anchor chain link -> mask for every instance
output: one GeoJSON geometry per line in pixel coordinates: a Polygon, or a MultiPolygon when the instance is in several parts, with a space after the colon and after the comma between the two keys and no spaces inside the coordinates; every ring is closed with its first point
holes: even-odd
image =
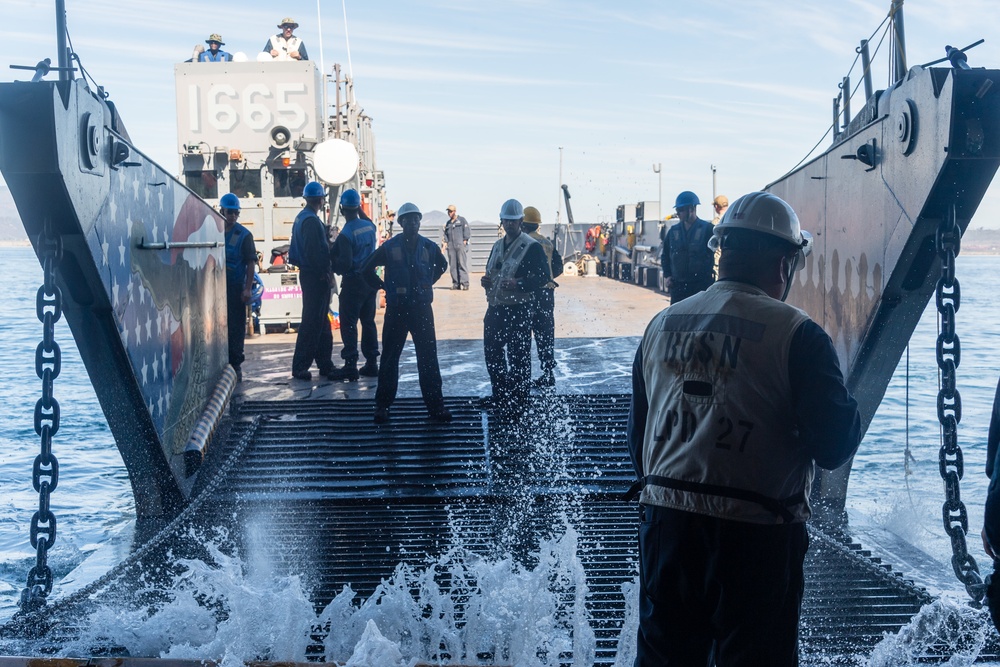
{"type": "Polygon", "coordinates": [[[951,540],[953,554],[951,563],[958,579],[963,584],[977,606],[985,596],[985,587],[977,563],[967,550],[968,514],[960,493],[960,481],[964,474],[964,458],[958,442],[957,428],[962,416],[961,394],[956,387],[957,368],[960,364],[961,354],[960,340],[955,331],[956,315],[960,307],[961,297],[960,283],[955,276],[955,261],[960,250],[961,230],[957,223],[955,208],[953,204],[938,227],[935,237],[935,247],[941,262],[941,275],[936,286],[936,304],[939,315],[939,332],[936,343],[936,355],[940,376],[940,385],[937,400],[937,413],[941,428],[942,443],[939,452],[939,472],[945,484],[946,499],[941,510],[944,527],[951,540]]]}
{"type": "Polygon", "coordinates": [[[58,460],[52,452],[52,439],[59,430],[60,420],[60,406],[53,394],[53,385],[61,370],[61,350],[54,336],[55,324],[62,316],[62,292],[55,282],[56,267],[62,259],[62,238],[51,232],[50,223],[46,220],[45,229],[38,241],[37,252],[43,267],[43,284],[36,293],[36,314],[43,326],[43,337],[35,351],[35,370],[42,383],[42,394],[34,407],[34,428],[40,439],[40,452],[34,459],[32,470],[32,486],[39,495],[39,505],[30,522],[30,544],[36,551],[36,562],[28,574],[26,587],[22,592],[19,604],[22,612],[32,612],[44,606],[53,585],[53,573],[47,562],[47,553],[55,542],[57,531],[56,518],[50,507],[50,494],[58,487],[59,475],[58,460]]]}

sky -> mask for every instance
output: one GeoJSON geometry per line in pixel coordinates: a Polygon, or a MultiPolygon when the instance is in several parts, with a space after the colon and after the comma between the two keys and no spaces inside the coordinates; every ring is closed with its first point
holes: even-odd
{"type": "MultiPolygon", "coordinates": [[[[613,220],[617,204],[661,200],[667,213],[680,190],[693,190],[702,201],[701,217],[711,217],[714,165],[716,192],[732,199],[776,180],[802,160],[828,129],[838,85],[851,68],[859,40],[871,37],[889,10],[890,0],[658,0],[634,0],[622,3],[575,0],[322,0],[318,2],[95,0],[66,0],[70,36],[84,67],[111,94],[137,147],[169,170],[179,172],[175,121],[173,67],[212,33],[221,33],[229,52],[244,51],[253,59],[285,15],[295,19],[312,60],[320,61],[320,42],[327,72],[336,61],[354,77],[357,99],[373,119],[378,166],[385,174],[390,207],[412,200],[423,210],[442,210],[451,202],[470,220],[496,221],[502,201],[512,197],[540,209],[544,222],[554,222],[561,205],[559,182],[569,185],[576,221],[613,220]]],[[[970,65],[1000,67],[1000,17],[993,0],[907,0],[904,6],[908,63],[921,64],[943,57],[945,44],[963,47],[983,37],[987,42],[969,52],[970,65]]],[[[49,0],[0,0],[0,81],[30,78],[30,74],[7,69],[6,64],[30,64],[55,55],[54,3],[49,0]]],[[[971,226],[1000,229],[1000,185],[992,186],[971,226]]],[[[873,58],[875,88],[886,87],[888,39],[873,58]]],[[[860,65],[855,65],[851,81],[860,82],[860,65]]],[[[851,105],[856,112],[863,103],[859,94],[851,105]]]]}

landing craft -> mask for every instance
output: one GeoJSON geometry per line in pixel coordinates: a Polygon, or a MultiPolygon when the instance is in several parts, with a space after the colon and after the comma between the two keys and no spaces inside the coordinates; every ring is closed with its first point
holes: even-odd
{"type": "MultiPolygon", "coordinates": [[[[342,190],[353,187],[362,194],[362,210],[378,224],[385,220],[386,204],[383,172],[377,169],[371,119],[357,103],[351,78],[342,76],[337,64],[332,77],[322,77],[314,61],[286,61],[262,62],[188,63],[175,65],[178,143],[182,182],[195,194],[216,209],[223,194],[233,193],[243,201],[240,222],[251,231],[261,256],[260,277],[264,285],[259,320],[264,332],[286,331],[296,324],[302,305],[297,272],[290,271],[284,257],[295,217],[303,207],[302,190],[307,182],[317,179],[331,187],[330,223],[336,228],[339,215],[337,196],[342,190]]],[[[336,313],[336,298],[331,306],[336,313]]]]}
{"type": "MultiPolygon", "coordinates": [[[[39,375],[51,390],[60,354],[50,344],[52,313],[65,313],[133,483],[140,532],[138,550],[110,576],[143,566],[160,572],[177,557],[170,551],[198,517],[230,521],[249,505],[279,518],[272,538],[284,553],[313,539],[320,576],[315,583],[318,607],[335,598],[346,582],[372,590],[407,553],[431,553],[448,537],[448,515],[460,515],[473,527],[475,550],[488,552],[509,499],[498,482],[522,482],[527,506],[567,511],[567,479],[584,491],[573,497],[568,512],[579,520],[581,545],[589,545],[574,584],[580,604],[550,629],[574,640],[559,645],[556,660],[594,661],[582,637],[597,634],[597,657],[602,664],[613,661],[626,609],[621,586],[634,576],[634,509],[617,500],[630,472],[623,440],[626,395],[556,397],[571,424],[563,478],[528,468],[518,444],[490,416],[466,406],[449,430],[427,437],[426,426],[407,421],[400,431],[375,433],[358,427],[357,414],[371,405],[355,402],[250,404],[237,410],[227,437],[225,462],[204,480],[198,466],[233,391],[233,370],[226,365],[222,221],[211,205],[224,193],[233,192],[258,205],[245,207],[255,235],[264,245],[284,242],[299,184],[314,174],[323,179],[323,138],[331,129],[365,127],[361,111],[352,119],[339,102],[331,122],[314,91],[319,76],[310,63],[269,64],[287,68],[270,79],[263,63],[177,66],[182,182],[173,178],[134,146],[113,106],[72,73],[60,24],[59,81],[4,84],[0,87],[0,166],[43,267],[46,283],[38,294],[47,334],[36,358],[39,375]],[[335,464],[325,475],[307,475],[296,460],[295,471],[277,479],[289,453],[268,444],[321,448],[335,464]],[[345,442],[304,425],[320,420],[345,442]],[[277,424],[295,420],[303,425],[292,435],[277,424]],[[272,487],[280,481],[290,491],[277,502],[272,487]],[[384,438],[404,457],[385,457],[384,438]]],[[[965,69],[965,52],[950,50],[950,68],[899,66],[895,83],[885,91],[872,91],[856,117],[845,100],[835,108],[835,142],[824,154],[790,173],[768,188],[790,202],[814,235],[816,248],[790,297],[830,331],[868,424],[901,351],[937,283],[943,310],[953,323],[959,295],[951,273],[958,240],[1000,163],[1000,70],[965,69]]],[[[842,515],[849,466],[822,480],[819,502],[826,521],[811,528],[815,549],[810,587],[835,596],[847,570],[885,602],[877,620],[848,604],[816,605],[803,630],[803,652],[819,663],[855,655],[894,630],[930,596],[866,559],[845,536],[850,532],[842,515]]],[[[58,429],[59,407],[44,393],[35,418],[43,440],[35,475],[42,482],[32,541],[40,544],[23,611],[41,616],[53,578],[44,557],[57,531],[47,502],[59,470],[46,441],[58,429]]],[[[378,209],[381,178],[360,131],[347,140],[373,170],[352,176],[378,209]]],[[[107,590],[104,577],[60,604],[63,613],[107,590]]],[[[958,364],[957,342],[941,337],[942,366],[952,381],[958,364]]],[[[954,392],[941,397],[942,421],[957,424],[961,410],[954,392]]],[[[982,589],[968,561],[956,556],[956,570],[973,592],[982,589]]],[[[622,257],[656,240],[641,226],[622,257]]],[[[503,655],[487,652],[446,657],[503,661],[503,655]]],[[[552,524],[546,518],[523,526],[534,537],[552,524]]],[[[331,184],[341,180],[339,160],[331,159],[331,184]]],[[[477,597],[458,590],[458,608],[477,597]]],[[[941,464],[956,479],[955,456],[941,464]]],[[[442,659],[442,647],[433,646],[433,659],[442,659]]]]}

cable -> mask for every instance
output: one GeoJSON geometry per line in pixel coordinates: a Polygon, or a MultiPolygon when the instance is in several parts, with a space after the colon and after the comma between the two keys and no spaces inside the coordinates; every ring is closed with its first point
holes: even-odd
{"type": "Polygon", "coordinates": [[[85,80],[89,79],[93,85],[96,93],[100,98],[104,100],[108,99],[109,95],[104,88],[97,83],[93,76],[85,69],[79,56],[76,52],[72,42],[70,32],[67,25],[66,32],[66,36],[70,51],[70,59],[76,62],[85,80]]]}
{"type": "Polygon", "coordinates": [[[348,71],[352,81],[354,80],[349,41],[346,5],[346,0],[342,0],[342,4],[344,19],[345,40],[348,62],[348,71]]]}
{"type": "MultiPolygon", "coordinates": [[[[797,169],[810,158],[817,148],[819,147],[834,128],[834,124],[832,123],[826,130],[824,134],[804,156],[801,160],[783,175],[782,179],[797,169]]],[[[874,57],[880,49],[885,37],[889,30],[888,25],[883,32],[871,60],[874,61],[874,57]]],[[[889,17],[888,15],[871,35],[868,41],[871,41],[879,30],[884,26],[889,17]]],[[[865,78],[862,74],[862,79],[855,85],[854,90],[849,93],[852,99],[865,78]]],[[[848,77],[860,58],[860,52],[856,52],[855,60],[847,74],[848,77]]],[[[869,64],[869,71],[871,66],[871,61],[869,64]]]]}

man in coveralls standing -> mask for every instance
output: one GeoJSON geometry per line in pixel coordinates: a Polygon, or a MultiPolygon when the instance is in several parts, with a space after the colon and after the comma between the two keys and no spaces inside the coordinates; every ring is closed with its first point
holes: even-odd
{"type": "Polygon", "coordinates": [[[386,290],[386,309],[383,330],[383,361],[379,371],[375,402],[374,422],[383,424],[389,420],[389,409],[395,399],[398,386],[398,364],[408,333],[412,335],[417,361],[421,393],[432,421],[449,422],[453,418],[443,403],[442,384],[437,355],[435,326],[432,307],[433,285],[447,269],[447,263],[437,244],[418,234],[422,215],[413,203],[405,203],[397,213],[403,232],[382,244],[365,263],[359,274],[374,288],[386,290]],[[385,266],[385,281],[380,280],[375,272],[377,266],[385,266]]]}
{"type": "Polygon", "coordinates": [[[735,201],[715,230],[713,245],[721,246],[721,279],[710,288],[662,311],[649,323],[633,364],[633,394],[627,435],[632,462],[641,485],[639,626],[636,665],[707,665],[711,654],[719,666],[742,665],[794,666],[798,664],[798,622],[804,586],[803,559],[809,543],[804,522],[810,517],[809,494],[815,465],[832,470],[848,461],[858,446],[861,431],[857,404],[847,390],[830,337],[802,311],[783,302],[796,270],[803,263],[811,243],[790,206],[774,195],[757,191],[735,201]]]}
{"type": "Polygon", "coordinates": [[[451,274],[453,290],[469,290],[469,279],[467,259],[467,247],[471,235],[469,224],[465,218],[457,214],[456,206],[452,204],[447,207],[448,219],[445,224],[442,233],[442,248],[446,250],[451,274]]]}
{"type": "Polygon", "coordinates": [[[693,192],[685,191],[676,196],[675,209],[679,222],[670,227],[664,236],[661,253],[661,263],[664,282],[670,296],[671,304],[675,304],[698,292],[706,289],[715,281],[714,254],[707,246],[713,232],[712,224],[697,217],[696,211],[700,201],[693,192]]]}
{"type": "Polygon", "coordinates": [[[360,273],[362,267],[375,250],[377,243],[377,230],[373,222],[361,217],[361,197],[356,189],[347,189],[342,194],[340,204],[346,223],[334,242],[331,251],[331,262],[333,271],[342,275],[339,298],[343,367],[334,370],[328,378],[332,380],[356,381],[362,375],[369,377],[378,377],[378,337],[375,319],[377,291],[365,282],[360,273]],[[359,319],[361,328],[361,348],[366,360],[365,365],[359,370],[357,366],[358,356],[358,329],[359,319]]]}
{"type": "Polygon", "coordinates": [[[486,291],[488,307],[484,320],[484,356],[492,387],[492,395],[482,401],[482,407],[498,408],[512,415],[522,410],[529,393],[531,368],[530,351],[531,322],[535,305],[536,292],[550,280],[550,271],[542,246],[521,231],[525,212],[519,201],[510,198],[502,205],[500,216],[505,236],[496,241],[491,251],[481,283],[486,291]]]}
{"type": "Polygon", "coordinates": [[[535,339],[542,375],[531,383],[535,388],[555,387],[554,369],[556,364],[554,356],[554,290],[558,285],[553,279],[563,274],[563,263],[561,255],[555,248],[551,240],[544,237],[538,230],[541,220],[540,212],[534,207],[529,206],[524,209],[523,231],[541,245],[545,253],[550,271],[550,279],[536,294],[535,308],[532,319],[531,329],[535,339]]]}
{"type": "Polygon", "coordinates": [[[256,250],[252,235],[247,228],[237,222],[241,210],[240,201],[236,195],[229,193],[223,196],[220,201],[220,210],[224,218],[227,290],[228,348],[229,362],[234,368],[238,381],[242,381],[241,365],[245,358],[244,354],[246,330],[246,305],[250,302],[254,278],[254,268],[256,264],[256,250]]]}
{"type": "Polygon", "coordinates": [[[328,315],[331,297],[332,275],[331,271],[327,227],[320,217],[326,198],[325,188],[319,182],[313,181],[306,185],[302,193],[307,203],[294,221],[288,257],[290,263],[299,267],[299,280],[303,301],[300,327],[298,331],[292,363],[292,376],[301,380],[311,380],[310,366],[315,361],[321,375],[328,375],[333,372],[332,351],[332,335],[328,315]]]}

